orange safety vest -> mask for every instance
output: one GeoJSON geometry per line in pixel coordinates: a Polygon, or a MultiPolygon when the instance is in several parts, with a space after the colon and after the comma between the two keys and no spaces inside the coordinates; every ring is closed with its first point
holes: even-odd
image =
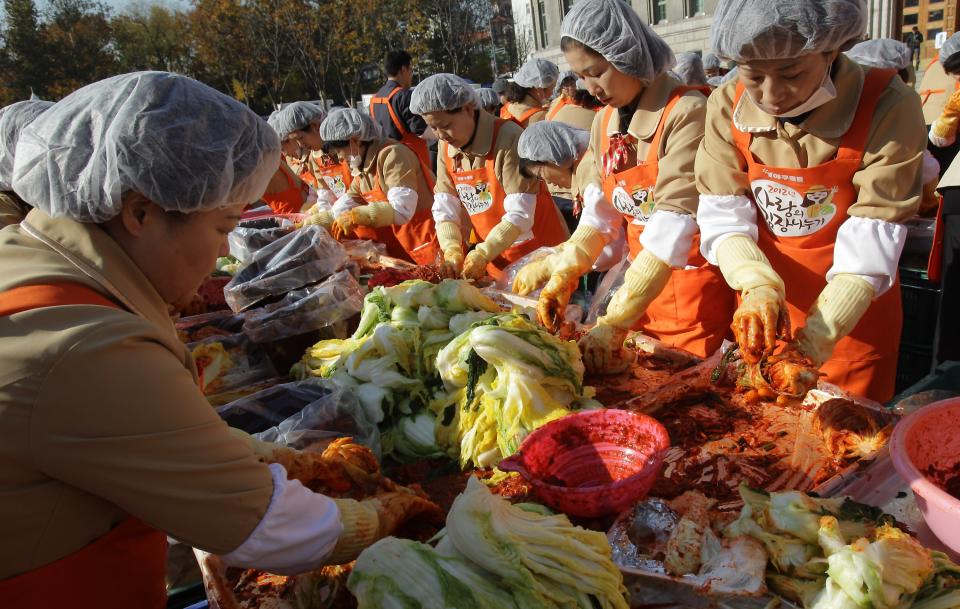
{"type": "MultiPolygon", "coordinates": [[[[386,106],[392,121],[397,130],[401,135],[401,142],[414,151],[423,166],[430,168],[430,159],[429,150],[426,142],[415,134],[409,131],[397,115],[391,103],[392,98],[404,88],[398,86],[392,90],[388,96],[384,97],[375,97],[371,98],[369,106],[370,115],[376,122],[376,118],[374,109],[376,105],[381,105],[386,106]]],[[[428,171],[426,175],[432,175],[432,171],[428,171]]]]}
{"type": "MultiPolygon", "coordinates": [[[[505,212],[504,203],[506,194],[496,175],[496,144],[500,128],[507,121],[495,120],[490,149],[487,154],[484,166],[479,169],[460,171],[455,168],[453,158],[444,152],[447,172],[456,188],[460,200],[468,212],[474,231],[484,241],[490,232],[502,219],[505,212]]],[[[551,247],[566,241],[567,229],[544,183],[540,181],[531,239],[508,248],[486,267],[488,272],[494,278],[500,277],[503,269],[511,263],[540,247],[551,247]]]]}
{"type": "MultiPolygon", "coordinates": [[[[421,265],[429,265],[437,263],[440,250],[431,208],[417,210],[409,221],[403,225],[393,225],[389,227],[381,227],[390,230],[395,238],[387,243],[389,255],[414,262],[421,265]],[[395,248],[391,253],[391,246],[395,248]]],[[[382,189],[379,176],[376,176],[373,190],[361,193],[366,202],[384,202],[388,200],[386,194],[382,189]]],[[[433,191],[434,182],[422,161],[419,161],[430,191],[433,191]]]]}
{"type": "MultiPolygon", "coordinates": [[[[792,327],[796,330],[804,325],[807,313],[826,285],[826,274],[833,264],[833,255],[838,230],[848,216],[847,210],[857,201],[858,191],[851,181],[860,168],[877,101],[895,73],[889,70],[871,69],[866,76],[853,123],[841,139],[836,157],[822,165],[800,169],[768,166],[756,160],[750,149],[752,134],[731,126],[734,142],[746,162],[753,198],[764,221],[760,223],[758,244],[786,285],[786,300],[792,327]]],[[[899,283],[898,279],[892,288],[874,300],[851,333],[838,342],[830,359],[821,368],[827,380],[850,392],[883,403],[893,396],[902,318],[899,283]]],[[[733,103],[735,109],[744,92],[743,84],[738,84],[733,103]]]]}
{"type": "MultiPolygon", "coordinates": [[[[167,543],[165,534],[131,516],[125,519],[105,535],[71,554],[31,571],[0,581],[0,595],[4,606],[37,609],[128,609],[134,607],[148,609],[164,609],[167,599],[165,583],[167,543]]],[[[0,293],[0,316],[5,317],[24,311],[55,306],[78,305],[91,305],[120,308],[116,303],[87,286],[74,283],[24,286],[0,293]]]]}
{"type": "MultiPolygon", "coordinates": [[[[736,304],[735,294],[729,287],[718,268],[709,264],[700,252],[700,241],[698,233],[693,239],[688,256],[688,268],[674,270],[665,288],[651,303],[635,328],[669,345],[684,349],[701,357],[709,356],[719,349],[728,332],[736,304]]],[[[602,186],[606,197],[627,221],[627,239],[632,260],[642,251],[640,237],[655,208],[654,192],[659,170],[659,146],[668,117],[685,92],[692,90],[703,91],[703,87],[677,87],[671,94],[649,146],[647,158],[632,168],[605,176],[602,186]]],[[[608,106],[601,120],[601,159],[611,147],[608,126],[616,112],[613,107],[608,106]]]]}
{"type": "Polygon", "coordinates": [[[266,193],[261,197],[267,205],[277,214],[292,214],[301,212],[309,190],[308,183],[302,182],[298,185],[295,177],[287,166],[285,162],[281,160],[281,165],[279,169],[283,174],[287,182],[288,187],[282,191],[274,193],[266,193]]]}

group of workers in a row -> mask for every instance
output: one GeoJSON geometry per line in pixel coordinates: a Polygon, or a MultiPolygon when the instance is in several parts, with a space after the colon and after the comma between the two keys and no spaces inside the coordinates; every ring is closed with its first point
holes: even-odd
{"type": "MultiPolygon", "coordinates": [[[[336,235],[382,239],[390,252],[468,278],[501,274],[509,264],[544,246],[554,252],[520,269],[512,286],[523,295],[539,289],[541,320],[554,324],[581,275],[618,258],[621,239],[631,263],[605,314],[581,341],[587,365],[600,372],[619,369],[623,337],[635,328],[703,356],[717,349],[731,326],[746,358],[769,356],[781,341],[838,385],[881,401],[891,396],[901,322],[896,266],[907,235],[902,222],[916,213],[921,201],[925,136],[919,96],[891,70],[865,67],[842,54],[864,31],[868,13],[864,0],[720,0],[713,21],[712,52],[737,66],[737,76],[713,91],[675,79],[673,51],[624,1],[581,0],[563,18],[561,47],[583,88],[604,106],[577,127],[554,119],[572,102],[568,90],[552,109],[542,107],[560,77],[548,63],[531,61],[516,74],[507,119],[485,111],[476,91],[456,75],[434,74],[410,92],[398,80],[379,92],[370,115],[349,108],[325,114],[317,105],[294,103],[265,122],[243,105],[189,78],[161,72],[131,73],[92,84],[51,105],[8,108],[1,117],[0,183],[7,203],[33,208],[20,223],[0,231],[0,534],[0,594],[12,607],[162,607],[165,535],[222,556],[227,563],[289,574],[348,560],[424,506],[415,495],[395,494],[361,501],[331,500],[287,479],[282,466],[258,463],[246,439],[232,434],[203,398],[192,359],[171,325],[167,308],[189,299],[212,269],[245,208],[262,198],[280,210],[301,211],[336,235]],[[572,236],[545,184],[570,191],[583,208],[572,236]],[[415,115],[440,142],[434,167],[407,120],[415,115]],[[396,131],[387,139],[375,120],[387,117],[396,131]]],[[[959,39],[951,39],[940,58],[950,71],[959,39]]]]}

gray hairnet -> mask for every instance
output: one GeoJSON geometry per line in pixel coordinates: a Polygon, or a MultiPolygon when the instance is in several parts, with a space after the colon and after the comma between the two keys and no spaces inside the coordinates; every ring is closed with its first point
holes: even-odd
{"type": "Polygon", "coordinates": [[[738,77],[738,67],[735,66],[726,74],[721,77],[720,83],[724,84],[738,77]]]}
{"type": "Polygon", "coordinates": [[[514,82],[518,85],[525,88],[542,88],[553,87],[556,83],[559,77],[559,69],[556,64],[545,59],[533,58],[526,61],[514,75],[514,82]]]}
{"type": "Polygon", "coordinates": [[[292,132],[305,129],[313,121],[322,122],[326,116],[325,110],[318,105],[310,102],[298,101],[287,105],[270,115],[268,122],[282,139],[286,138],[292,132]]]}
{"type": "Polygon", "coordinates": [[[576,81],[577,79],[575,72],[571,71],[564,71],[560,73],[554,88],[554,94],[555,96],[560,94],[560,89],[563,84],[565,80],[572,78],[576,81]]]}
{"type": "Polygon", "coordinates": [[[33,100],[15,103],[0,109],[0,191],[11,191],[12,187],[15,149],[22,130],[38,116],[52,106],[54,102],[33,100]]]}
{"type": "Polygon", "coordinates": [[[845,53],[849,58],[859,64],[870,67],[898,70],[906,69],[911,63],[911,49],[904,43],[894,39],[885,38],[885,39],[870,40],[859,43],[845,53]]]}
{"type": "Polygon", "coordinates": [[[479,98],[474,89],[460,77],[452,74],[442,73],[431,76],[424,80],[415,88],[411,97],[410,108],[412,112],[422,115],[434,112],[455,110],[464,106],[469,103],[479,106],[479,98]]]}
{"type": "Polygon", "coordinates": [[[724,81],[724,77],[719,75],[711,77],[706,81],[708,85],[715,88],[720,86],[724,81]]]}
{"type": "Polygon", "coordinates": [[[721,68],[721,64],[720,60],[714,53],[709,53],[704,56],[702,61],[704,69],[717,69],[721,68]]]}
{"type": "Polygon", "coordinates": [[[498,93],[492,89],[488,88],[481,88],[477,93],[480,101],[480,105],[484,107],[490,107],[500,105],[501,103],[498,93]]]}
{"type": "Polygon", "coordinates": [[[958,52],[960,52],[960,32],[956,32],[946,40],[940,50],[939,59],[941,65],[949,58],[958,52]]]}
{"type": "Polygon", "coordinates": [[[126,193],[137,192],[166,210],[190,213],[259,200],[280,163],[280,140],[268,124],[246,106],[208,86],[184,76],[163,72],[138,72],[108,78],[79,89],[51,107],[24,130],[16,148],[13,188],[24,200],[54,216],[66,216],[82,222],[104,222],[119,214],[126,193]]]}
{"type": "Polygon", "coordinates": [[[567,14],[562,23],[561,36],[574,40],[601,55],[619,71],[644,81],[649,82],[673,67],[675,60],[672,50],[637,14],[628,3],[618,0],[580,0],[567,14]]]}
{"type": "Polygon", "coordinates": [[[701,59],[698,54],[691,52],[680,53],[676,56],[677,64],[672,70],[684,84],[694,86],[701,86],[706,84],[706,77],[701,59]]]}
{"type": "Polygon", "coordinates": [[[793,0],[789,1],[763,0],[720,0],[715,13],[712,29],[712,50],[718,56],[738,62],[791,58],[808,54],[834,51],[863,34],[867,21],[867,9],[865,0],[793,0]]]}
{"type": "Polygon", "coordinates": [[[382,136],[379,127],[368,114],[352,108],[344,108],[333,111],[320,125],[320,136],[325,141],[346,141],[355,137],[364,142],[380,139],[382,136]]]}
{"type": "Polygon", "coordinates": [[[523,131],[518,142],[518,153],[521,158],[536,162],[546,162],[564,167],[568,166],[584,155],[589,144],[590,134],[588,130],[578,129],[567,124],[555,121],[543,121],[533,124],[523,131]]]}

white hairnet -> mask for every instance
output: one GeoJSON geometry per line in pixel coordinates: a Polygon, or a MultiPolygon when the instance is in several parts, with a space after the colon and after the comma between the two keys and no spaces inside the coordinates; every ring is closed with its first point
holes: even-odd
{"type": "Polygon", "coordinates": [[[575,72],[571,71],[564,71],[560,73],[554,88],[554,94],[555,96],[560,94],[560,89],[563,84],[565,80],[572,78],[576,81],[577,79],[575,72]]]}
{"type": "Polygon", "coordinates": [[[415,88],[411,97],[410,108],[412,112],[421,115],[434,112],[455,110],[464,106],[469,103],[479,106],[479,98],[474,89],[460,77],[449,73],[442,73],[431,76],[424,80],[415,88]]]}
{"type": "Polygon", "coordinates": [[[518,153],[521,158],[536,162],[546,162],[564,167],[568,166],[584,155],[589,144],[590,134],[588,130],[578,129],[567,124],[555,121],[543,121],[533,124],[523,131],[518,142],[518,153]]]}
{"type": "Polygon", "coordinates": [[[911,50],[906,44],[894,39],[885,38],[885,39],[870,40],[859,43],[845,53],[850,59],[864,66],[886,69],[900,70],[905,69],[911,64],[911,50]]]}
{"type": "Polygon", "coordinates": [[[941,65],[949,58],[958,52],[960,52],[960,32],[956,32],[946,40],[940,50],[939,59],[941,65]]]}
{"type": "Polygon", "coordinates": [[[573,39],[604,57],[619,71],[644,81],[651,81],[674,66],[675,60],[672,50],[637,14],[628,3],[621,0],[580,0],[567,14],[562,23],[561,36],[573,39]]]}
{"type": "Polygon", "coordinates": [[[188,213],[255,201],[261,197],[280,162],[280,140],[267,123],[243,104],[205,85],[187,77],[164,72],[138,72],[112,77],[81,88],[51,107],[24,130],[16,148],[13,188],[22,199],[54,216],[66,216],[82,222],[105,222],[119,213],[125,193],[137,192],[166,210],[188,213]]]}
{"type": "Polygon", "coordinates": [[[672,70],[684,84],[694,86],[706,85],[706,77],[701,58],[698,54],[691,52],[680,53],[676,56],[677,64],[672,70]]]}
{"type": "Polygon", "coordinates": [[[22,130],[38,116],[52,106],[54,102],[33,100],[15,103],[0,109],[0,191],[11,191],[12,187],[15,149],[22,130]]]}
{"type": "Polygon", "coordinates": [[[720,60],[714,53],[709,53],[704,56],[702,61],[704,69],[717,69],[721,68],[721,64],[720,60]]]}
{"type": "Polygon", "coordinates": [[[313,121],[323,121],[327,113],[318,105],[310,102],[298,101],[287,105],[270,115],[268,122],[274,129],[281,139],[286,138],[292,132],[306,128],[313,121]]]}
{"type": "Polygon", "coordinates": [[[834,51],[863,34],[867,21],[867,9],[865,0],[721,0],[716,8],[712,29],[712,50],[718,56],[738,62],[791,58],[808,54],[834,51]]]}
{"type": "Polygon", "coordinates": [[[516,84],[525,88],[542,88],[553,87],[556,83],[559,76],[559,69],[556,64],[545,59],[531,58],[525,62],[515,74],[513,79],[516,84]]]}
{"type": "Polygon", "coordinates": [[[344,108],[333,111],[320,125],[320,136],[325,141],[346,141],[355,137],[364,142],[380,139],[382,136],[379,127],[369,115],[353,108],[344,108]]]}
{"type": "Polygon", "coordinates": [[[496,106],[501,104],[500,98],[498,93],[492,89],[488,88],[482,88],[477,91],[481,107],[489,107],[496,106]]]}
{"type": "Polygon", "coordinates": [[[726,74],[721,77],[720,84],[724,84],[738,77],[738,67],[735,66],[726,74]]]}
{"type": "Polygon", "coordinates": [[[724,81],[724,76],[714,76],[708,79],[707,82],[708,85],[715,88],[720,86],[724,81]]]}

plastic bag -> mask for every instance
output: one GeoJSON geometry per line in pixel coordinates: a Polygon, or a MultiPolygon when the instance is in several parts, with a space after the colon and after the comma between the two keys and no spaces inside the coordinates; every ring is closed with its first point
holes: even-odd
{"type": "Polygon", "coordinates": [[[339,271],[321,284],[291,291],[278,302],[246,312],[242,331],[254,342],[263,343],[301,334],[326,327],[359,313],[363,305],[363,292],[357,280],[347,271],[339,271]]]}
{"type": "Polygon", "coordinates": [[[385,244],[367,240],[348,239],[343,242],[343,246],[349,258],[368,265],[376,264],[382,256],[386,256],[387,250],[385,244]]]}
{"type": "Polygon", "coordinates": [[[599,317],[605,314],[609,303],[617,289],[623,284],[624,280],[625,274],[631,263],[628,257],[624,256],[621,261],[610,268],[601,280],[589,307],[585,323],[588,324],[594,324],[599,317]]]}
{"type": "MultiPolygon", "coordinates": [[[[517,260],[506,267],[501,275],[494,284],[497,289],[504,291],[512,291],[513,282],[516,276],[523,267],[531,263],[546,257],[558,251],[557,247],[540,247],[517,260]]],[[[527,295],[527,296],[534,299],[538,298],[540,289],[527,295]]]]}
{"type": "Polygon", "coordinates": [[[235,314],[231,311],[227,310],[180,318],[174,323],[180,340],[185,343],[193,343],[213,337],[227,337],[241,332],[244,321],[243,317],[235,314]]]}
{"type": "Polygon", "coordinates": [[[285,236],[295,229],[294,223],[287,219],[281,218],[265,218],[256,220],[243,221],[228,235],[229,253],[243,263],[249,262],[258,251],[285,236]]]}
{"type": "Polygon", "coordinates": [[[227,303],[233,311],[240,312],[269,297],[280,296],[297,289],[323,280],[342,268],[347,260],[346,250],[321,226],[307,226],[281,238],[255,253],[250,262],[240,269],[224,290],[227,303]]]}
{"type": "Polygon", "coordinates": [[[201,376],[201,386],[204,393],[212,403],[217,394],[226,393],[276,377],[278,373],[263,348],[248,339],[244,334],[236,334],[225,337],[212,337],[188,344],[201,376]]]}
{"type": "Polygon", "coordinates": [[[334,380],[313,378],[307,380],[282,384],[233,402],[217,409],[219,415],[230,426],[247,432],[262,440],[300,449],[322,440],[330,440],[341,437],[351,437],[357,443],[367,447],[380,459],[380,435],[377,425],[369,420],[352,391],[334,380]]]}

